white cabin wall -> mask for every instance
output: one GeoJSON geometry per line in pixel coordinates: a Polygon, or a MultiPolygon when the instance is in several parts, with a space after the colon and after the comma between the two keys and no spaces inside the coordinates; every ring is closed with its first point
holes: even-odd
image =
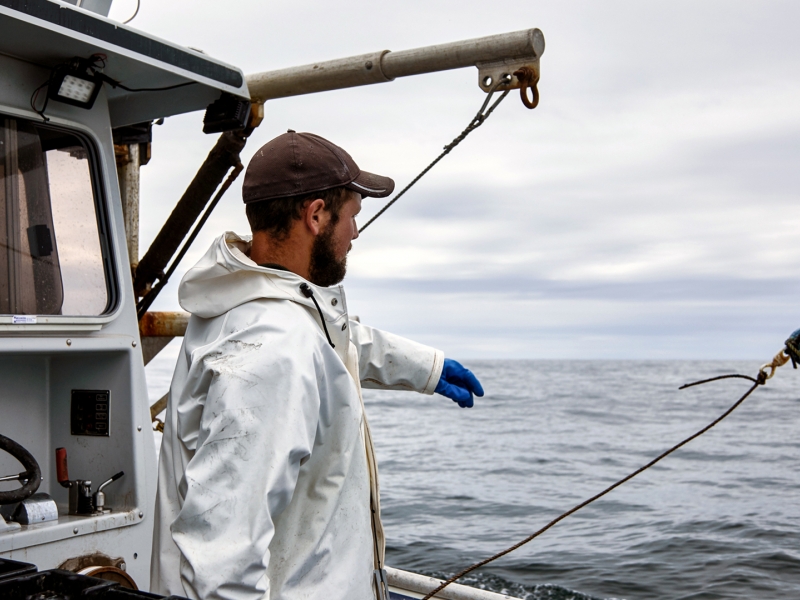
{"type": "MultiPolygon", "coordinates": [[[[142,590],[149,588],[149,570],[156,477],[156,459],[127,250],[106,95],[102,91],[91,111],[51,101],[46,112],[52,124],[78,130],[92,138],[96,146],[109,229],[119,303],[113,313],[95,321],[102,326],[98,331],[72,330],[67,322],[63,331],[33,325],[0,331],[0,375],[6,391],[0,395],[0,432],[30,448],[41,465],[44,480],[40,490],[52,493],[65,510],[66,492],[55,482],[54,451],[59,445],[68,448],[70,478],[91,479],[95,486],[119,470],[125,470],[125,477],[106,488],[108,506],[123,510],[103,517],[60,517],[58,522],[26,527],[20,532],[0,534],[0,557],[33,562],[41,569],[55,568],[67,558],[96,551],[125,558],[128,570],[142,590]],[[111,436],[105,437],[71,436],[69,429],[70,389],[111,389],[111,436]]],[[[31,93],[49,77],[49,70],[0,54],[0,113],[22,118],[40,119],[30,108],[31,93]]],[[[0,474],[14,473],[16,462],[0,455],[0,474]]]]}

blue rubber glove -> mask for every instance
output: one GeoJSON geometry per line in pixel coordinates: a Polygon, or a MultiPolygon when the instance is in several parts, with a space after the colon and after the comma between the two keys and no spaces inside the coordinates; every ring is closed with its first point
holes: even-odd
{"type": "Polygon", "coordinates": [[[473,394],[481,397],[484,395],[484,391],[480,383],[474,374],[469,370],[456,361],[451,359],[444,359],[444,363],[441,377],[436,387],[435,392],[451,399],[463,408],[468,407],[472,407],[474,403],[473,394]]]}

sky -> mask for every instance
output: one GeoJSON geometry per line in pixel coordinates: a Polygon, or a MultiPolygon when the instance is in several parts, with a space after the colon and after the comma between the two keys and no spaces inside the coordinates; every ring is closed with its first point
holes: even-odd
{"type": "MultiPolygon", "coordinates": [[[[644,359],[770,359],[799,324],[800,155],[800,4],[795,2],[634,1],[406,0],[392,3],[306,0],[292,2],[179,0],[143,0],[132,26],[234,64],[248,74],[385,49],[399,50],[537,27],[544,33],[539,108],[529,111],[512,92],[492,117],[354,242],[345,284],[350,311],[366,323],[436,346],[453,358],[644,359]]],[[[289,128],[317,133],[345,148],[363,169],[393,177],[401,189],[465,127],[484,99],[475,68],[398,79],[390,83],[266,102],[264,123],[251,137],[242,157],[245,164],[260,146],[289,128]]],[[[217,138],[202,134],[202,112],[169,118],[153,131],[152,161],[141,169],[141,253],[154,237],[217,138]]],[[[178,310],[177,285],[181,276],[225,229],[247,233],[239,179],[223,200],[152,310],[178,310]]],[[[136,0],[115,0],[110,17],[123,20],[133,12],[136,0]]],[[[363,223],[383,204],[379,199],[364,200],[363,223]]]]}

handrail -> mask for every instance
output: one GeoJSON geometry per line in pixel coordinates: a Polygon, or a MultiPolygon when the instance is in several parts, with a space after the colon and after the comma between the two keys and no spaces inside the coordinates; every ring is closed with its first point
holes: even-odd
{"type": "MultiPolygon", "coordinates": [[[[390,590],[411,592],[417,594],[426,594],[435,589],[443,582],[439,579],[386,566],[385,568],[390,590]]],[[[446,600],[518,600],[513,597],[460,584],[451,584],[434,597],[446,600]]]]}

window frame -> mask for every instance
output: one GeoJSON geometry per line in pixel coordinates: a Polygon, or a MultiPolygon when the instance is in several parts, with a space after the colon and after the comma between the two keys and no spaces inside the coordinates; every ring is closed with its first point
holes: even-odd
{"type": "Polygon", "coordinates": [[[107,188],[110,165],[105,169],[107,156],[100,150],[106,146],[99,142],[95,131],[87,125],[54,117],[45,123],[25,112],[18,111],[8,106],[0,106],[0,118],[9,118],[33,123],[37,127],[66,133],[75,137],[87,153],[91,186],[94,204],[97,230],[106,287],[107,301],[104,309],[99,315],[58,315],[36,314],[36,323],[14,324],[14,314],[0,314],[0,333],[34,331],[61,330],[65,331],[98,330],[105,324],[115,319],[119,315],[123,302],[120,285],[117,261],[117,249],[114,242],[112,219],[113,212],[108,201],[112,197],[107,188]]]}

